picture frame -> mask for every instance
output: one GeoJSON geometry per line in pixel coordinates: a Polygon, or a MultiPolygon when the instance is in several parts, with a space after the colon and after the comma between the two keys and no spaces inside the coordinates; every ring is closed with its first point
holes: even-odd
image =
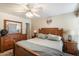
{"type": "Polygon", "coordinates": [[[52,23],[52,18],[48,18],[46,21],[47,25],[48,24],[52,23]]]}

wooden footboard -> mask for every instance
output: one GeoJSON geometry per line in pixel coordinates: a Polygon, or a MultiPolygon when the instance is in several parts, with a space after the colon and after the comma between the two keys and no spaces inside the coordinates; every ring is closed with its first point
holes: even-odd
{"type": "Polygon", "coordinates": [[[39,54],[35,52],[28,48],[24,48],[16,44],[15,44],[13,52],[14,54],[14,56],[39,56],[39,54]]]}

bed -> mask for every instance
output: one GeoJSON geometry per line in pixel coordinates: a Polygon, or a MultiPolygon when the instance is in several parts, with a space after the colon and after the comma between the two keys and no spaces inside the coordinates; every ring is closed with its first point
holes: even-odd
{"type": "MultiPolygon", "coordinates": [[[[14,55],[17,56],[64,56],[62,55],[67,56],[71,54],[67,54],[62,52],[63,44],[63,39],[61,39],[61,41],[52,41],[45,39],[35,38],[30,39],[21,41],[20,41],[16,43],[15,44],[14,48],[13,52],[14,50],[14,55]]],[[[53,28],[41,28],[40,30],[39,28],[39,33],[48,34],[52,34],[61,36],[63,38],[63,29],[53,28]]]]}

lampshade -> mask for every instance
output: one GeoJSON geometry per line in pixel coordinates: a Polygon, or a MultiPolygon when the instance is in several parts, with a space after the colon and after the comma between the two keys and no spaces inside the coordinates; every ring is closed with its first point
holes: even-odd
{"type": "Polygon", "coordinates": [[[35,33],[37,33],[37,30],[32,31],[35,33]]]}

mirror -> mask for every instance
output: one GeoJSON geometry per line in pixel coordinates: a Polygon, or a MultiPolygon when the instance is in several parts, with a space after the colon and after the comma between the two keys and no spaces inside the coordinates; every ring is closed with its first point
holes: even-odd
{"type": "Polygon", "coordinates": [[[4,20],[4,29],[8,30],[8,33],[11,33],[9,34],[14,33],[22,33],[22,22],[15,21],[9,20],[4,20]]]}

